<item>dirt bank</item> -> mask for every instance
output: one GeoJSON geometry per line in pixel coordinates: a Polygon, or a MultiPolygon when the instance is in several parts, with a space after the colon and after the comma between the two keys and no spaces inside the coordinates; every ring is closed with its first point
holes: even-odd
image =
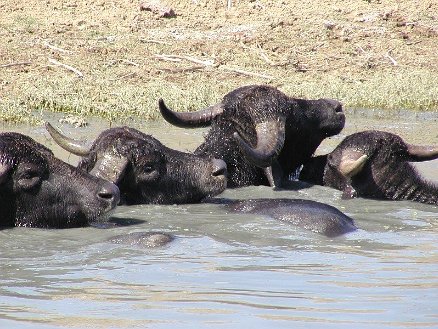
{"type": "Polygon", "coordinates": [[[401,108],[424,111],[438,111],[438,3],[434,1],[334,1],[328,2],[302,1],[274,1],[234,0],[229,9],[226,1],[179,1],[153,2],[152,6],[174,11],[175,17],[164,18],[161,11],[140,10],[151,7],[151,3],[126,0],[109,1],[21,0],[4,0],[1,5],[0,37],[3,41],[0,46],[0,120],[39,122],[41,110],[60,111],[82,117],[96,115],[112,120],[157,118],[157,98],[163,97],[173,106],[182,110],[196,109],[216,101],[227,91],[244,84],[269,83],[291,95],[308,98],[329,97],[341,100],[347,108],[377,108],[387,112],[401,108]]]}

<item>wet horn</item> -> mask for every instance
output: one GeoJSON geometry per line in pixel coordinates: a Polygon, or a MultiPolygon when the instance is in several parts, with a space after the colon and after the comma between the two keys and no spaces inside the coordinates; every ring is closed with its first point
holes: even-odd
{"type": "Polygon", "coordinates": [[[438,146],[426,146],[407,144],[408,152],[410,157],[409,161],[418,161],[416,162],[433,160],[438,158],[438,146]]]}
{"type": "Polygon", "coordinates": [[[125,157],[121,156],[117,156],[116,154],[111,154],[105,153],[102,157],[97,160],[93,168],[90,172],[91,175],[107,180],[115,184],[118,184],[124,174],[126,168],[128,163],[128,161],[125,157]]]}
{"type": "Polygon", "coordinates": [[[84,142],[73,139],[63,135],[48,122],[47,121],[45,125],[46,129],[57,144],[69,152],[79,156],[85,156],[89,154],[90,148],[86,146],[84,142]]]}
{"type": "Polygon", "coordinates": [[[214,105],[202,110],[194,112],[177,112],[173,111],[166,106],[163,99],[159,99],[159,108],[162,115],[165,120],[175,126],[183,128],[191,128],[206,127],[210,125],[212,119],[218,115],[223,114],[223,108],[221,103],[214,105]]]}
{"type": "Polygon", "coordinates": [[[261,168],[265,168],[271,166],[272,162],[279,154],[284,144],[285,136],[285,119],[283,118],[279,120],[265,121],[256,125],[257,140],[257,144],[255,148],[251,147],[236,131],[233,136],[236,140],[241,150],[250,162],[256,166],[261,168]]]}
{"type": "Polygon", "coordinates": [[[350,178],[358,174],[362,170],[366,163],[369,158],[367,155],[360,152],[355,152],[355,151],[346,154],[342,156],[341,161],[338,168],[339,172],[343,175],[350,178]]]}

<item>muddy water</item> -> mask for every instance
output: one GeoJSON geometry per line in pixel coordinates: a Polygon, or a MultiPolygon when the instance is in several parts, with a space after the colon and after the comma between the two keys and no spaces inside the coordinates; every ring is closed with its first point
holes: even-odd
{"type": "MultiPolygon", "coordinates": [[[[229,214],[220,205],[142,206],[119,207],[113,217],[133,225],[108,229],[88,228],[61,230],[46,230],[18,228],[0,231],[0,328],[200,328],[239,328],[243,326],[256,328],[438,328],[438,207],[409,202],[394,202],[359,199],[345,201],[340,199],[340,192],[322,187],[305,188],[294,191],[273,191],[267,187],[252,187],[226,191],[222,196],[232,198],[276,197],[307,198],[332,204],[353,217],[361,230],[332,240],[261,216],[229,214]],[[151,249],[108,242],[111,238],[121,234],[142,231],[164,231],[175,235],[176,239],[166,247],[151,249]]],[[[438,118],[398,115],[392,118],[383,118],[374,114],[351,113],[343,135],[326,141],[319,152],[329,151],[346,134],[361,130],[375,128],[397,132],[410,142],[438,144],[438,118]]],[[[203,130],[184,131],[161,123],[136,126],[158,137],[166,145],[183,150],[193,150],[202,139],[203,130]]],[[[2,130],[23,131],[49,146],[60,156],[73,164],[78,158],[68,156],[50,141],[42,128],[3,127],[2,130]]],[[[86,129],[63,128],[65,132],[77,137],[92,137],[109,124],[95,121],[86,129]]],[[[438,182],[438,160],[419,165],[422,174],[438,182]]]]}

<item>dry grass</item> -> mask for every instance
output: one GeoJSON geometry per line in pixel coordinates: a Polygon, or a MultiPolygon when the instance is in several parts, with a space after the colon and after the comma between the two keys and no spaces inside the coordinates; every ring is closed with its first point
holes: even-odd
{"type": "Polygon", "coordinates": [[[438,111],[438,51],[438,4],[434,1],[413,2],[409,1],[337,1],[326,3],[311,1],[233,1],[233,6],[228,10],[226,1],[167,1],[167,5],[175,10],[177,18],[161,18],[148,11],[140,11],[139,2],[127,0],[108,1],[6,0],[0,4],[2,15],[0,23],[0,117],[1,121],[39,123],[44,111],[55,111],[85,117],[93,115],[116,121],[131,119],[153,119],[158,117],[157,100],[161,96],[173,107],[183,110],[197,109],[217,101],[228,91],[244,84],[267,83],[278,87],[291,96],[311,98],[329,97],[341,100],[347,108],[379,108],[386,112],[403,108],[424,111],[438,111]]]}

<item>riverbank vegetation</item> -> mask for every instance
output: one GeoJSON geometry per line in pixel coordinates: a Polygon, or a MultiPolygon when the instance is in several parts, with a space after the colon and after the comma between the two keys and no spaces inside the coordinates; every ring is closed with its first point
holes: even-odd
{"type": "Polygon", "coordinates": [[[438,4],[434,1],[334,1],[326,3],[311,1],[242,0],[229,2],[220,0],[142,2],[127,0],[108,1],[20,0],[4,0],[0,6],[2,17],[0,25],[0,122],[39,124],[45,111],[60,112],[80,118],[99,116],[111,121],[159,119],[157,101],[162,96],[171,107],[181,110],[196,110],[218,101],[226,92],[245,84],[270,84],[295,97],[312,98],[328,97],[340,100],[346,108],[381,109],[382,114],[401,109],[438,112],[438,4]]]}

